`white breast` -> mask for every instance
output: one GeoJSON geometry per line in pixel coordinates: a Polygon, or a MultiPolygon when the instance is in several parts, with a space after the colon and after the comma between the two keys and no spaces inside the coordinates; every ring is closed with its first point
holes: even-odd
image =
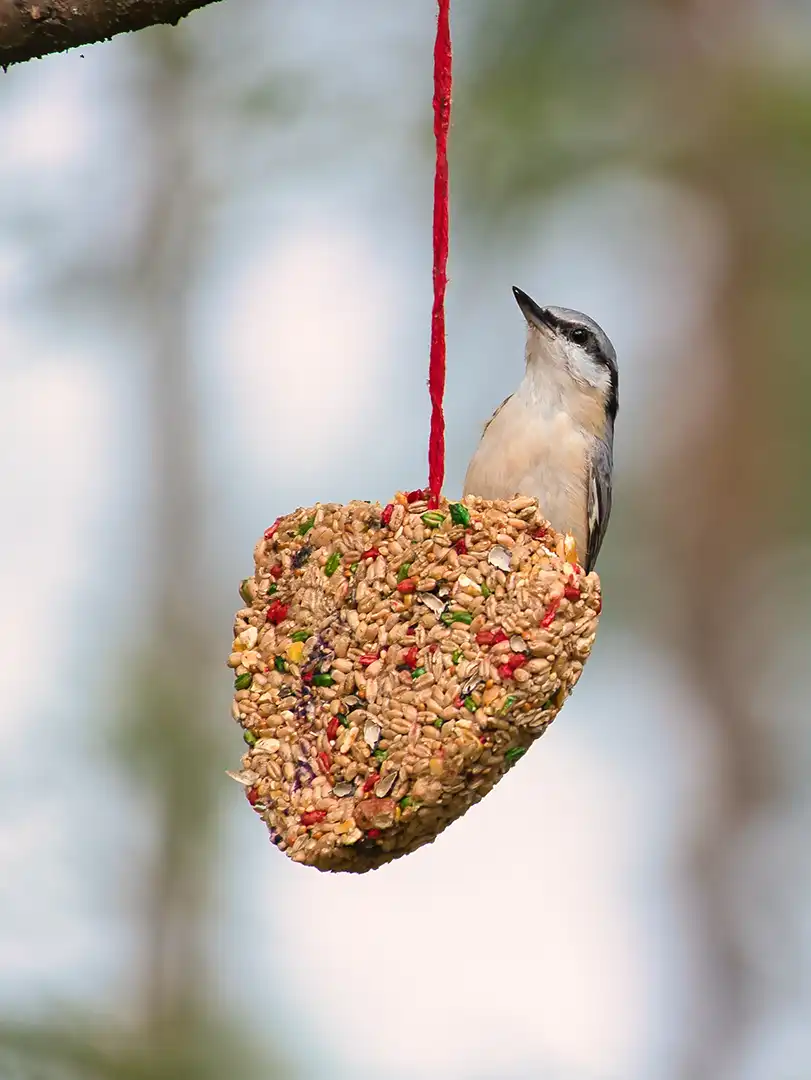
{"type": "Polygon", "coordinates": [[[591,436],[573,422],[568,412],[552,407],[539,408],[537,401],[528,400],[520,391],[502,407],[488,426],[468,469],[463,492],[491,499],[505,499],[520,494],[537,498],[547,519],[560,531],[570,531],[575,537],[581,558],[585,558],[587,546],[587,473],[591,436]]]}

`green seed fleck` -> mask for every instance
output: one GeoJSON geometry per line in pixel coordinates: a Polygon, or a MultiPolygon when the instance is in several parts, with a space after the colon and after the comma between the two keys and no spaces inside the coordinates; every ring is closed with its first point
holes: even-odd
{"type": "Polygon", "coordinates": [[[515,702],[516,698],[513,696],[508,696],[504,704],[499,711],[498,714],[501,717],[505,716],[506,714],[515,702]]]}
{"type": "Polygon", "coordinates": [[[411,796],[406,795],[400,800],[399,805],[403,811],[413,804],[413,800],[411,796]]]}
{"type": "Polygon", "coordinates": [[[299,526],[297,531],[300,536],[306,535],[313,527],[315,523],[315,517],[312,516],[299,526]]]}
{"type": "Polygon", "coordinates": [[[312,635],[312,631],[306,630],[295,631],[291,636],[291,642],[306,642],[312,635]]]}
{"type": "Polygon", "coordinates": [[[278,590],[278,585],[275,583],[271,583],[267,590],[267,595],[270,596],[274,595],[278,590]]]}
{"type": "Polygon", "coordinates": [[[355,573],[357,571],[359,564],[358,562],[355,562],[350,565],[350,571],[351,573],[355,573]]]}
{"type": "Polygon", "coordinates": [[[468,509],[461,503],[455,503],[450,505],[450,511],[452,520],[454,524],[461,525],[467,527],[470,523],[470,514],[468,509]]]}
{"type": "Polygon", "coordinates": [[[397,578],[397,582],[400,583],[408,577],[411,567],[411,563],[403,563],[400,567],[398,571],[397,578]]]}
{"type": "Polygon", "coordinates": [[[383,762],[388,756],[388,751],[380,749],[376,749],[373,753],[374,758],[378,761],[383,762]]]}
{"type": "Polygon", "coordinates": [[[325,565],[325,573],[327,577],[332,577],[340,565],[341,557],[339,553],[336,552],[330,555],[325,565]]]}
{"type": "Polygon", "coordinates": [[[338,719],[341,725],[346,729],[349,725],[349,720],[348,715],[344,714],[338,714],[338,719]]]}
{"type": "Polygon", "coordinates": [[[487,583],[482,583],[481,588],[481,592],[482,596],[486,599],[490,596],[492,591],[490,589],[486,584],[487,583]]]}
{"type": "Polygon", "coordinates": [[[458,664],[461,658],[462,654],[461,650],[455,650],[452,655],[452,662],[454,665],[458,664]]]}
{"type": "Polygon", "coordinates": [[[312,681],[315,686],[324,687],[329,687],[333,685],[335,681],[332,676],[327,673],[319,673],[314,675],[312,681]]]}
{"type": "Polygon", "coordinates": [[[248,730],[243,730],[243,736],[244,742],[249,746],[254,746],[257,741],[257,737],[252,731],[248,730]]]}
{"type": "Polygon", "coordinates": [[[426,673],[426,667],[418,667],[413,671],[412,676],[413,679],[416,679],[426,673]]]}
{"type": "Polygon", "coordinates": [[[437,511],[427,511],[421,515],[421,519],[426,526],[432,528],[437,528],[442,525],[445,519],[445,516],[437,511]]]}
{"type": "Polygon", "coordinates": [[[526,754],[527,747],[516,746],[509,749],[505,754],[505,758],[510,764],[514,763],[526,754]]]}
{"type": "Polygon", "coordinates": [[[281,673],[285,673],[287,669],[285,661],[282,656],[276,656],[274,660],[274,666],[276,670],[281,673]]]}
{"type": "Polygon", "coordinates": [[[469,626],[473,622],[473,617],[472,613],[465,611],[456,611],[454,612],[445,612],[441,617],[441,621],[446,625],[450,625],[454,623],[461,623],[469,626]]]}
{"type": "Polygon", "coordinates": [[[443,725],[444,721],[442,718],[437,718],[434,722],[434,726],[440,729],[443,725]]]}
{"type": "Polygon", "coordinates": [[[249,605],[253,602],[247,588],[250,579],[243,579],[240,585],[239,590],[240,595],[244,602],[249,605]]]}
{"type": "Polygon", "coordinates": [[[253,677],[251,673],[246,672],[238,676],[235,680],[234,686],[236,690],[244,690],[249,689],[252,683],[252,679],[253,677]]]}
{"type": "Polygon", "coordinates": [[[464,700],[464,704],[467,709],[471,712],[475,712],[478,706],[475,700],[472,695],[468,695],[464,700]]]}

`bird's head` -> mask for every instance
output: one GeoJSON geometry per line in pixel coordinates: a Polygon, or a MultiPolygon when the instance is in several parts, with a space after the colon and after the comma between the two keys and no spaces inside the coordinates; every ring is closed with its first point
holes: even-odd
{"type": "Polygon", "coordinates": [[[612,423],[618,408],[618,372],[616,352],[608,336],[594,320],[581,312],[559,307],[540,307],[528,294],[513,286],[514,295],[528,325],[526,356],[528,370],[557,377],[557,381],[569,378],[582,393],[599,401],[612,423]]]}

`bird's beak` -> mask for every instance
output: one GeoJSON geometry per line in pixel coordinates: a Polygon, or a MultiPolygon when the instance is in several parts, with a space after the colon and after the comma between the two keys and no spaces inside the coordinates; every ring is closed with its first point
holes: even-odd
{"type": "Polygon", "coordinates": [[[551,323],[548,311],[544,308],[540,307],[530,296],[517,287],[513,286],[513,292],[516,300],[525,318],[530,325],[535,327],[540,330],[551,328],[551,323]]]}

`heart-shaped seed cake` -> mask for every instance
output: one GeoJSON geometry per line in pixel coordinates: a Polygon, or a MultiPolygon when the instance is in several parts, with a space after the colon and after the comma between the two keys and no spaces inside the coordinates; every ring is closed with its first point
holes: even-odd
{"type": "Polygon", "coordinates": [[[386,507],[366,502],[315,505],[279,519],[256,545],[254,574],[239,589],[246,605],[237,615],[230,664],[235,673],[234,719],[242,726],[248,748],[241,771],[229,774],[245,786],[249,801],[268,826],[272,842],[293,859],[322,870],[364,872],[425,845],[489,791],[552,722],[581,673],[594,641],[601,603],[599,578],[579,567],[573,541],[551,529],[535,499],[428,501],[428,492],[401,493],[386,507]]]}

